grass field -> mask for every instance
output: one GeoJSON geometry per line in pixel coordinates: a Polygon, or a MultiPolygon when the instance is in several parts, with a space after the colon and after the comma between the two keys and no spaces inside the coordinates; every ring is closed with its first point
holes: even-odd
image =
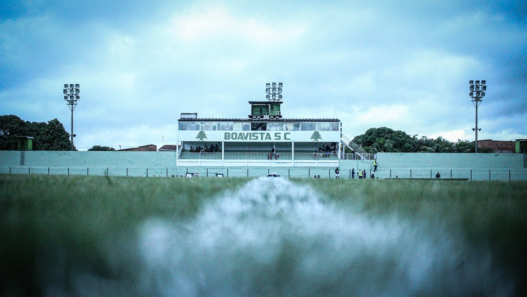
{"type": "Polygon", "coordinates": [[[526,296],[527,289],[527,182],[472,182],[450,181],[295,179],[289,180],[278,178],[244,179],[240,178],[210,179],[0,175],[0,296],[526,296]]]}

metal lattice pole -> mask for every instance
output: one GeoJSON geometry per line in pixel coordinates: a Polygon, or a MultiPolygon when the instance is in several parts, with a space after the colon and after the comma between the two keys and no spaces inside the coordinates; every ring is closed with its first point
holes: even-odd
{"type": "Polygon", "coordinates": [[[486,80],[480,80],[482,81],[476,80],[477,81],[470,80],[469,83],[470,87],[470,91],[469,95],[472,99],[472,101],[475,107],[475,128],[472,129],[475,131],[475,153],[478,153],[478,132],[481,131],[481,128],[478,128],[478,108],[482,101],[482,98],[485,97],[485,92],[487,87],[486,84],[486,80]]]}
{"type": "Polygon", "coordinates": [[[71,132],[70,136],[71,144],[70,150],[73,151],[74,149],[74,143],[73,139],[75,135],[74,132],[74,115],[73,115],[75,108],[77,105],[78,100],[80,100],[80,85],[78,84],[64,84],[63,95],[64,93],[64,99],[67,103],[68,106],[71,111],[71,132]]]}

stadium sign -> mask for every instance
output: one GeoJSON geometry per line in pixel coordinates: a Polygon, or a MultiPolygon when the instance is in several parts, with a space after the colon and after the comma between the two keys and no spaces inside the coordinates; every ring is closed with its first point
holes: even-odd
{"type": "Polygon", "coordinates": [[[225,132],[223,140],[229,141],[233,140],[244,141],[275,141],[292,140],[290,136],[291,132],[225,132]]]}

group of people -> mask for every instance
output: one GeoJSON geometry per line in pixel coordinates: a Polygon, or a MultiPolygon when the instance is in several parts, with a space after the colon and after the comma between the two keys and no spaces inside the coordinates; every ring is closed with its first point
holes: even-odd
{"type": "MultiPolygon", "coordinates": [[[[357,173],[358,180],[359,179],[365,179],[367,178],[366,171],[364,168],[361,172],[360,168],[357,173]]],[[[352,179],[356,178],[355,177],[355,170],[353,167],[351,174],[352,179]]],[[[375,178],[374,174],[372,173],[370,177],[373,179],[375,178]]]]}
{"type": "Polygon", "coordinates": [[[201,153],[210,152],[221,152],[221,147],[217,144],[215,145],[211,144],[209,148],[205,145],[204,147],[199,146],[195,147],[191,146],[190,148],[190,152],[197,152],[201,153]]]}
{"type": "Polygon", "coordinates": [[[318,150],[313,153],[313,158],[316,159],[321,158],[319,157],[328,158],[332,155],[331,154],[336,152],[337,150],[337,148],[336,143],[332,143],[331,146],[327,145],[324,147],[325,146],[321,146],[318,150]]]}

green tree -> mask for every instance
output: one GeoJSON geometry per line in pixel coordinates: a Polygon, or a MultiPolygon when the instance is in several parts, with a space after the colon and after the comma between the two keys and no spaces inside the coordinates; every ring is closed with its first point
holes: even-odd
{"type": "MultiPolygon", "coordinates": [[[[459,140],[455,143],[449,141],[440,136],[435,139],[424,136],[418,138],[418,135],[411,136],[402,131],[397,131],[384,127],[378,128],[369,128],[364,134],[356,136],[352,141],[360,145],[365,151],[370,153],[387,152],[409,152],[432,153],[441,153],[468,152],[466,153],[474,152],[474,142],[463,140],[459,140]]],[[[478,152],[485,153],[493,151],[489,149],[478,149],[478,152]]]]}
{"type": "Polygon", "coordinates": [[[315,140],[313,141],[318,141],[322,139],[322,138],[319,132],[318,131],[314,131],[314,133],[312,135],[310,139],[315,140]]]}
{"type": "Polygon", "coordinates": [[[207,139],[206,133],[203,131],[201,131],[197,134],[196,139],[199,139],[200,141],[204,141],[202,140],[207,139]]]}
{"type": "Polygon", "coordinates": [[[17,136],[34,136],[32,135],[26,135],[27,127],[26,122],[17,116],[13,115],[4,115],[0,117],[0,150],[18,150],[18,143],[17,136]]]}
{"type": "Polygon", "coordinates": [[[63,125],[56,119],[52,119],[54,120],[48,121],[47,125],[42,131],[39,143],[39,149],[44,150],[63,151],[71,149],[71,145],[70,136],[66,131],[63,125]]]}
{"type": "Polygon", "coordinates": [[[96,145],[91,148],[87,150],[89,151],[115,151],[115,149],[111,147],[106,146],[102,146],[96,145]]]}
{"type": "Polygon", "coordinates": [[[68,134],[61,123],[56,119],[46,122],[34,122],[24,121],[17,116],[11,115],[0,116],[0,150],[18,150],[18,143],[17,136],[30,136],[34,137],[33,144],[33,150],[70,150],[71,143],[68,134]]]}

